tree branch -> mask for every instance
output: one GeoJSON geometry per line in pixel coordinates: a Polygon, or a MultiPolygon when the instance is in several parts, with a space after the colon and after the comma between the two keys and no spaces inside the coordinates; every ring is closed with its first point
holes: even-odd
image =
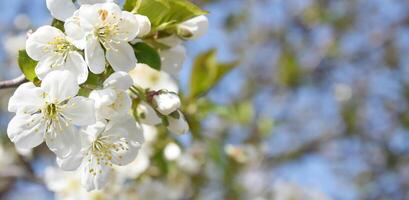
{"type": "Polygon", "coordinates": [[[13,88],[17,87],[23,83],[27,82],[27,80],[24,75],[22,75],[14,79],[10,80],[0,81],[0,89],[13,88]]]}

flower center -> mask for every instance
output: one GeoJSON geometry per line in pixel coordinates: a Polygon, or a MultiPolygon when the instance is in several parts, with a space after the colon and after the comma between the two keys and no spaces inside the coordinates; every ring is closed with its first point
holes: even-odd
{"type": "Polygon", "coordinates": [[[53,41],[49,42],[49,43],[53,48],[54,52],[60,54],[64,54],[72,50],[72,45],[68,40],[63,37],[55,37],[53,41]]]}
{"type": "Polygon", "coordinates": [[[54,104],[48,104],[45,106],[44,113],[47,119],[56,119],[57,115],[57,106],[54,104]]]}
{"type": "MultiPolygon", "coordinates": [[[[90,174],[95,175],[102,172],[99,169],[97,172],[95,165],[91,165],[93,164],[100,165],[104,165],[109,167],[113,167],[112,161],[114,152],[125,151],[129,150],[128,143],[128,142],[124,140],[120,140],[120,141],[116,143],[112,143],[109,139],[116,136],[112,135],[109,135],[105,136],[100,136],[94,141],[92,143],[88,153],[86,154],[90,156],[88,162],[90,163],[88,171],[90,174]]],[[[122,156],[118,156],[119,159],[122,159],[122,156]]]]}

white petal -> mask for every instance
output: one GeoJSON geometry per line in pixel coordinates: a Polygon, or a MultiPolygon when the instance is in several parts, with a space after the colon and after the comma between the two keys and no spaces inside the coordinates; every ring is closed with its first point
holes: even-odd
{"type": "Polygon", "coordinates": [[[129,115],[120,120],[114,121],[116,120],[111,120],[107,126],[107,127],[111,127],[103,133],[104,136],[108,136],[110,143],[119,145],[123,147],[118,149],[118,151],[112,151],[112,163],[118,165],[124,165],[128,164],[133,161],[136,157],[140,148],[144,141],[144,137],[142,132],[142,128],[138,125],[135,122],[129,115]]]}
{"type": "Polygon", "coordinates": [[[104,165],[99,165],[96,160],[97,159],[93,158],[86,157],[86,162],[87,165],[83,167],[82,176],[81,174],[82,179],[81,181],[83,186],[84,186],[87,191],[97,190],[101,189],[106,185],[108,181],[108,177],[112,169],[104,165]],[[88,160],[92,160],[89,163],[88,160]]]}
{"type": "Polygon", "coordinates": [[[61,111],[64,117],[69,120],[72,124],[80,126],[89,125],[94,124],[96,121],[94,105],[94,100],[87,98],[79,96],[78,96],[69,100],[67,104],[63,106],[62,111],[61,111]]]}
{"type": "Polygon", "coordinates": [[[133,81],[129,74],[125,72],[118,71],[109,76],[103,83],[104,87],[105,88],[109,87],[120,90],[126,90],[130,88],[133,84],[133,81]]]}
{"type": "Polygon", "coordinates": [[[163,38],[158,39],[157,41],[171,47],[174,47],[182,44],[183,42],[183,40],[179,38],[179,37],[175,35],[171,35],[171,36],[163,38]]]}
{"type": "Polygon", "coordinates": [[[178,26],[178,30],[183,33],[182,34],[181,36],[186,38],[187,39],[196,39],[200,37],[206,33],[208,29],[209,24],[208,19],[206,16],[202,15],[191,19],[183,23],[178,26]],[[186,36],[183,35],[186,34],[186,36]]]}
{"type": "Polygon", "coordinates": [[[38,111],[43,106],[44,102],[43,97],[42,99],[43,92],[40,88],[36,87],[33,83],[29,82],[23,84],[19,86],[9,100],[8,109],[9,112],[16,112],[20,111],[23,112],[32,113],[38,111]]]}
{"type": "Polygon", "coordinates": [[[76,8],[72,0],[46,0],[47,7],[51,13],[51,14],[53,17],[62,21],[64,21],[68,18],[72,16],[76,9],[76,8]]]}
{"type": "Polygon", "coordinates": [[[139,22],[137,18],[134,14],[131,13],[126,11],[122,11],[122,19],[120,23],[118,25],[118,32],[119,34],[115,36],[114,37],[113,39],[121,41],[130,41],[134,39],[139,33],[139,22]]]}
{"type": "Polygon", "coordinates": [[[134,52],[134,51],[130,44],[122,42],[122,43],[117,44],[113,43],[111,43],[112,47],[106,51],[106,57],[108,61],[111,65],[114,70],[117,71],[123,71],[127,72],[134,68],[137,62],[134,52]]]}
{"type": "Polygon", "coordinates": [[[88,126],[81,129],[81,132],[82,136],[86,136],[88,138],[82,140],[85,146],[87,146],[86,142],[87,143],[89,143],[93,141],[105,130],[107,122],[106,120],[100,120],[93,124],[88,126]]]}
{"type": "Polygon", "coordinates": [[[162,70],[167,72],[177,77],[179,73],[182,68],[184,60],[185,60],[186,56],[186,50],[184,46],[182,45],[178,45],[174,47],[173,48],[161,51],[160,50],[160,55],[162,63],[162,70]]]}
{"type": "Polygon", "coordinates": [[[86,46],[85,49],[85,60],[89,67],[91,72],[95,74],[99,74],[105,71],[105,55],[100,43],[93,36],[89,36],[87,40],[86,46]]]}
{"type": "Polygon", "coordinates": [[[81,22],[81,26],[84,26],[84,28],[89,29],[93,27],[97,27],[107,23],[115,23],[119,21],[121,13],[122,12],[120,7],[114,3],[105,3],[103,4],[97,4],[89,5],[87,4],[80,7],[78,15],[79,17],[81,22]],[[107,14],[103,19],[100,15],[100,10],[107,10],[107,14]]]}
{"type": "Polygon", "coordinates": [[[122,91],[117,93],[117,98],[113,105],[111,105],[111,106],[115,112],[114,112],[112,116],[109,116],[105,119],[113,119],[121,116],[128,113],[130,111],[132,103],[132,101],[128,93],[124,91],[122,91]]]}
{"type": "Polygon", "coordinates": [[[169,126],[167,128],[172,132],[176,134],[183,134],[188,132],[189,130],[189,126],[182,112],[178,111],[179,113],[179,117],[178,119],[174,118],[171,116],[168,117],[169,126]]]}
{"type": "Polygon", "coordinates": [[[171,91],[177,93],[178,91],[178,86],[175,80],[167,73],[163,71],[158,71],[152,68],[145,64],[137,64],[135,68],[129,72],[129,73],[133,80],[135,85],[136,85],[145,89],[158,90],[164,90],[171,91]]]}
{"type": "Polygon", "coordinates": [[[85,30],[81,27],[80,21],[78,15],[78,13],[80,12],[76,11],[73,16],[69,18],[65,21],[64,26],[65,32],[69,38],[76,47],[80,49],[84,49],[85,47],[86,34],[85,30]]]}
{"type": "Polygon", "coordinates": [[[76,155],[80,152],[81,148],[81,142],[78,131],[72,126],[70,126],[60,125],[64,127],[62,127],[58,128],[58,132],[47,132],[45,136],[45,140],[49,149],[55,153],[57,157],[64,158],[65,158],[76,155]]]}
{"type": "Polygon", "coordinates": [[[56,158],[57,164],[61,169],[68,171],[73,171],[77,169],[81,164],[83,159],[83,155],[81,153],[77,153],[77,154],[63,158],[58,157],[56,158]]]}
{"type": "Polygon", "coordinates": [[[117,0],[78,0],[78,2],[80,5],[89,4],[103,3],[110,2],[114,2],[117,0]]]}
{"type": "Polygon", "coordinates": [[[143,15],[135,14],[136,17],[139,23],[139,32],[138,37],[142,37],[148,34],[151,30],[151,24],[149,18],[143,15]]]}
{"type": "Polygon", "coordinates": [[[53,41],[55,37],[65,37],[64,33],[62,32],[58,29],[54,27],[46,25],[39,28],[33,33],[28,37],[26,44],[26,50],[28,55],[33,59],[38,61],[42,59],[43,57],[44,56],[50,53],[52,48],[49,48],[49,42],[53,41]]]}
{"type": "Polygon", "coordinates": [[[107,89],[98,90],[94,90],[90,93],[89,98],[93,99],[95,102],[95,104],[96,108],[100,108],[103,106],[105,106],[113,104],[117,97],[117,96],[116,92],[112,89],[111,88],[107,88],[107,89]]]}
{"type": "Polygon", "coordinates": [[[83,83],[87,80],[88,76],[88,68],[86,63],[84,59],[79,53],[75,51],[71,51],[68,56],[65,64],[64,65],[63,69],[67,70],[71,72],[77,77],[78,83],[78,84],[82,84],[83,83]]]}
{"type": "Polygon", "coordinates": [[[43,141],[45,130],[45,126],[42,120],[42,115],[40,114],[26,115],[28,114],[18,114],[12,118],[8,125],[7,132],[8,136],[13,143],[19,148],[25,149],[29,149],[40,145],[43,141]]]}
{"type": "Polygon", "coordinates": [[[48,55],[43,57],[37,64],[36,69],[35,67],[35,72],[37,76],[40,80],[43,80],[46,76],[46,75],[52,71],[57,70],[55,69],[60,69],[60,66],[53,67],[53,66],[60,57],[61,59],[61,57],[55,54],[48,54],[48,55]]]}
{"type": "Polygon", "coordinates": [[[76,77],[70,72],[65,70],[63,71],[55,71],[51,72],[46,76],[42,82],[41,87],[42,89],[47,95],[48,100],[54,103],[60,102],[72,97],[73,97],[78,93],[79,89],[79,88],[76,77]]]}
{"type": "Polygon", "coordinates": [[[142,102],[138,105],[137,110],[137,114],[140,121],[142,123],[153,126],[158,124],[161,123],[161,118],[157,115],[155,111],[149,104],[145,102],[142,102]]]}
{"type": "Polygon", "coordinates": [[[178,109],[180,107],[181,103],[178,95],[174,93],[170,93],[166,92],[154,96],[153,99],[153,100],[157,106],[156,108],[160,113],[164,115],[168,115],[172,113],[178,109]]]}

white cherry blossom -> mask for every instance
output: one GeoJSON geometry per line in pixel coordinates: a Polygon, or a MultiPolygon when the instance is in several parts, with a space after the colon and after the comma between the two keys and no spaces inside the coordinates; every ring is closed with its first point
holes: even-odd
{"type": "Polygon", "coordinates": [[[127,73],[123,72],[116,72],[106,79],[104,83],[104,89],[99,90],[95,90],[91,92],[89,97],[95,101],[96,114],[98,119],[113,119],[121,116],[128,113],[131,108],[131,99],[129,95],[126,91],[128,89],[132,86],[133,82],[131,77],[127,73]]]}
{"type": "MultiPolygon", "coordinates": [[[[46,4],[48,9],[53,17],[59,20],[64,21],[68,18],[72,16],[77,9],[75,4],[74,4],[72,0],[46,0],[46,4]]],[[[107,2],[115,2],[115,0],[78,0],[78,4],[80,5],[87,4],[106,3],[107,2]]]]}
{"type": "Polygon", "coordinates": [[[123,71],[128,72],[136,65],[137,61],[132,46],[128,43],[138,36],[140,29],[139,19],[132,13],[125,11],[121,11],[120,7],[114,3],[100,3],[102,4],[82,5],[79,10],[74,13],[73,17],[66,20],[65,26],[66,34],[81,44],[84,50],[86,63],[87,63],[93,73],[98,74],[102,73],[105,69],[106,59],[115,71],[123,71]]]}
{"type": "Polygon", "coordinates": [[[9,101],[8,110],[17,114],[12,119],[8,126],[7,132],[10,139],[18,148],[25,149],[30,149],[39,145],[45,140],[49,148],[60,157],[65,157],[78,152],[79,143],[77,133],[74,126],[80,126],[89,125],[95,123],[94,105],[94,101],[84,97],[76,96],[79,88],[73,74],[67,71],[53,71],[48,74],[41,83],[41,87],[37,87],[31,82],[23,84],[19,86],[9,101]]]}
{"type": "Polygon", "coordinates": [[[39,61],[35,69],[36,74],[40,80],[44,79],[46,75],[52,71],[59,70],[67,70],[74,74],[79,84],[83,83],[87,80],[88,74],[88,69],[85,60],[77,50],[78,46],[76,47],[68,37],[60,30],[54,27],[46,25],[48,26],[42,26],[29,36],[26,42],[26,50],[28,55],[34,60],[39,61]]]}
{"type": "Polygon", "coordinates": [[[144,138],[141,127],[133,120],[131,116],[126,116],[118,120],[99,121],[95,124],[84,128],[81,133],[82,139],[82,146],[81,153],[70,157],[58,159],[57,162],[62,169],[67,170],[74,170],[81,166],[82,174],[82,184],[88,192],[89,191],[102,188],[107,184],[107,179],[114,165],[122,166],[131,163],[136,157],[140,148],[144,141],[144,138]]]}

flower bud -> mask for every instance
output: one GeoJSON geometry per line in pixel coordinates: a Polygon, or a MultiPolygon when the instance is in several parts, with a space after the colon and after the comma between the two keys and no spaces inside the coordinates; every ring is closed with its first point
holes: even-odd
{"type": "Polygon", "coordinates": [[[209,26],[207,17],[203,15],[196,17],[184,22],[177,27],[177,34],[181,37],[187,39],[196,39],[200,37],[207,32],[209,26]]]}
{"type": "Polygon", "coordinates": [[[155,111],[149,104],[145,102],[142,102],[138,105],[137,110],[137,114],[139,119],[141,123],[154,126],[155,125],[161,123],[161,118],[157,115],[155,111]]]}
{"type": "Polygon", "coordinates": [[[141,37],[142,37],[148,34],[151,30],[151,24],[149,20],[146,16],[137,14],[135,14],[136,17],[138,21],[139,25],[140,29],[139,27],[139,32],[138,36],[141,37]]]}
{"type": "Polygon", "coordinates": [[[178,112],[178,118],[172,117],[174,116],[169,116],[168,119],[168,123],[169,123],[167,127],[169,131],[170,131],[176,134],[183,134],[188,132],[189,130],[189,126],[184,116],[181,111],[175,111],[178,112]]]}
{"type": "Polygon", "coordinates": [[[156,110],[160,112],[160,113],[164,115],[168,115],[172,113],[178,109],[180,107],[181,103],[178,95],[174,93],[170,92],[161,92],[153,97],[153,102],[156,106],[156,110]]]}

